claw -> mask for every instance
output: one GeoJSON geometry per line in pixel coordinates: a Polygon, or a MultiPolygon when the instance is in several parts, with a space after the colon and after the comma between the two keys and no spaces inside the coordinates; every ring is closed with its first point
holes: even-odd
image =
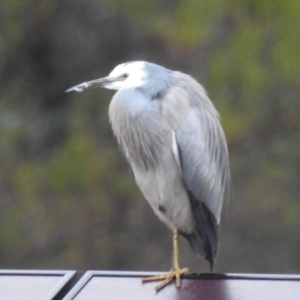
{"type": "Polygon", "coordinates": [[[184,273],[189,273],[189,269],[187,268],[179,269],[181,268],[173,268],[170,272],[159,275],[153,277],[143,278],[142,281],[144,283],[148,282],[157,281],[163,280],[155,289],[157,292],[172,282],[174,278],[176,281],[176,286],[179,287],[180,287],[181,283],[181,275],[186,274],[184,273]]]}

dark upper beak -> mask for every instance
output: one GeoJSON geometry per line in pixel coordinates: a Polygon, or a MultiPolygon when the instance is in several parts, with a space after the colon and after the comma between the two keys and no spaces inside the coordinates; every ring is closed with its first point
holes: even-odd
{"type": "Polygon", "coordinates": [[[75,91],[77,92],[81,92],[86,89],[97,87],[103,87],[106,83],[110,83],[117,80],[114,78],[107,76],[109,77],[106,77],[94,80],[87,82],[82,83],[78,85],[72,87],[66,90],[65,92],[71,92],[75,91]]]}

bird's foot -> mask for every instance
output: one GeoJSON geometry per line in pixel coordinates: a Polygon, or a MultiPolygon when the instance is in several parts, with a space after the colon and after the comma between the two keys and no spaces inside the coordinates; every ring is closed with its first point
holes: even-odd
{"type": "Polygon", "coordinates": [[[144,278],[142,280],[143,283],[163,280],[163,282],[158,285],[155,289],[157,292],[169,284],[174,279],[176,279],[176,286],[179,287],[180,287],[181,283],[181,275],[185,274],[190,272],[188,268],[182,268],[184,269],[177,268],[173,268],[170,272],[152,277],[144,278]]]}

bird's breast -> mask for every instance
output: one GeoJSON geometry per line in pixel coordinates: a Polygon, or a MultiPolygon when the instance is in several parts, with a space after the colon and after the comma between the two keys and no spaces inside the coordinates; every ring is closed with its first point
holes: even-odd
{"type": "Polygon", "coordinates": [[[146,168],[153,167],[158,161],[159,155],[162,150],[163,146],[168,138],[168,132],[164,126],[162,117],[160,101],[152,101],[148,97],[137,90],[124,90],[116,93],[111,102],[109,109],[109,116],[113,131],[120,145],[129,161],[134,161],[137,166],[141,168],[146,168]]]}

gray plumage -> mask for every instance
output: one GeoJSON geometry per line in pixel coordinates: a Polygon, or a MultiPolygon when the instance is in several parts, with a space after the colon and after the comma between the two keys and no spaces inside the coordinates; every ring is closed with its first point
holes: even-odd
{"type": "Polygon", "coordinates": [[[223,202],[228,198],[230,177],[228,154],[225,135],[221,126],[218,113],[201,85],[190,76],[176,71],[172,71],[157,65],[147,62],[137,61],[118,65],[108,77],[81,84],[67,91],[81,91],[87,88],[99,86],[118,90],[112,99],[109,108],[109,116],[114,134],[130,165],[136,182],[145,197],[158,217],[172,229],[177,230],[189,241],[194,252],[199,255],[203,255],[209,261],[212,268],[215,261],[218,245],[218,230],[223,202]]]}

